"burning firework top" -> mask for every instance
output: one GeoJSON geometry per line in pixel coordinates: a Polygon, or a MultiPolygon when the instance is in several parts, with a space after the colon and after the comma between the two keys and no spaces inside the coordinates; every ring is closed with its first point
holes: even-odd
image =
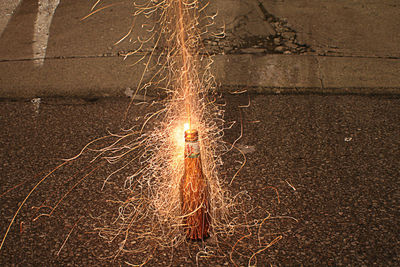
{"type": "Polygon", "coordinates": [[[200,150],[198,140],[198,131],[196,130],[189,130],[185,131],[185,157],[192,158],[198,158],[200,155],[200,150]]]}

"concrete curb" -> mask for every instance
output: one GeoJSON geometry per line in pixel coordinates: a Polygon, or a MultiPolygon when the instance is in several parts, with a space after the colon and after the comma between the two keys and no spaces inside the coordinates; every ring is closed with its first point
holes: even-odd
{"type": "MultiPolygon", "coordinates": [[[[308,0],[287,1],[220,0],[211,2],[206,13],[210,15],[218,13],[214,27],[210,31],[220,32],[220,27],[224,25],[225,39],[204,36],[205,50],[215,54],[213,69],[220,90],[234,90],[238,88],[267,93],[289,93],[308,92],[319,93],[400,94],[400,79],[399,30],[398,19],[400,12],[396,0],[381,1],[375,0],[367,2],[359,0],[342,3],[335,1],[308,0]]],[[[105,9],[86,20],[81,21],[90,11],[93,4],[89,1],[30,1],[10,0],[0,3],[0,88],[0,98],[26,98],[56,96],[98,97],[107,96],[120,96],[135,89],[143,73],[143,65],[132,65],[140,55],[130,57],[125,61],[117,55],[137,48],[132,42],[147,35],[149,30],[141,25],[153,22],[142,16],[137,17],[136,26],[129,37],[117,45],[114,44],[132,28],[132,10],[131,1],[105,9]]],[[[151,43],[141,51],[146,51],[152,47],[151,43]]],[[[150,73],[146,73],[144,80],[149,79],[150,73]]]]}
{"type": "MultiPolygon", "coordinates": [[[[294,55],[237,54],[233,55],[218,55],[214,56],[213,72],[219,86],[224,90],[238,88],[247,88],[252,91],[274,93],[312,92],[319,93],[400,94],[400,59],[357,57],[339,57],[304,55],[294,55]]],[[[123,62],[122,57],[113,56],[99,57],[65,58],[47,59],[42,68],[35,68],[32,60],[14,60],[0,62],[0,97],[5,98],[23,97],[28,98],[33,97],[68,96],[91,97],[118,96],[124,95],[126,88],[136,88],[144,67],[140,65],[131,66],[140,56],[133,56],[123,62]]],[[[147,73],[145,79],[150,77],[152,73],[147,73]]]]}
{"type": "Polygon", "coordinates": [[[216,77],[222,84],[233,86],[238,85],[254,87],[303,88],[319,88],[322,90],[340,88],[400,88],[400,78],[398,74],[400,70],[400,59],[342,57],[317,56],[309,55],[232,55],[230,56],[218,56],[216,59],[216,77]]]}

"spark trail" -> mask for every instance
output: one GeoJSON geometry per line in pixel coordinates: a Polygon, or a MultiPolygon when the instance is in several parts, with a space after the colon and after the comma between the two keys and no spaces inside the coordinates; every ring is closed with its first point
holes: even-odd
{"type": "MultiPolygon", "coordinates": [[[[228,185],[222,181],[219,174],[222,164],[221,156],[235,146],[223,142],[224,121],[222,108],[216,104],[215,81],[210,69],[213,60],[202,47],[202,38],[212,35],[217,38],[224,34],[214,34],[208,30],[208,26],[213,25],[214,16],[208,16],[205,11],[208,4],[198,0],[159,0],[135,2],[135,16],[143,16],[151,20],[141,26],[147,30],[148,36],[139,36],[135,43],[136,49],[126,55],[140,54],[147,45],[152,48],[150,52],[146,52],[139,62],[145,61],[145,72],[155,68],[155,75],[145,82],[144,75],[138,84],[136,92],[146,92],[150,87],[162,92],[167,96],[158,103],[160,107],[159,111],[147,115],[132,147],[140,147],[143,151],[140,157],[141,168],[126,180],[126,188],[131,191],[132,197],[121,205],[117,223],[98,230],[110,241],[118,239],[120,243],[119,249],[116,254],[130,252],[136,255],[145,255],[155,243],[164,248],[175,248],[187,241],[182,220],[188,214],[182,214],[181,205],[180,183],[184,173],[184,124],[189,122],[189,128],[198,130],[203,173],[208,185],[210,225],[210,234],[215,243],[205,243],[198,253],[206,257],[221,256],[228,257],[235,265],[232,254],[248,255],[248,264],[252,265],[256,260],[256,255],[264,251],[283,237],[279,233],[266,243],[260,242],[264,224],[272,217],[266,211],[267,217],[249,222],[247,215],[254,211],[253,207],[246,211],[244,205],[249,194],[243,191],[232,197],[223,187],[228,185]],[[243,237],[257,239],[259,244],[250,249],[244,244],[240,244],[243,237]],[[239,247],[246,248],[247,252],[238,252],[239,247]]],[[[125,39],[135,30],[133,25],[125,39]]]]}
{"type": "MultiPolygon", "coordinates": [[[[94,155],[91,163],[96,164],[108,162],[114,169],[104,180],[103,188],[106,188],[116,175],[129,169],[130,173],[123,184],[124,191],[128,193],[129,197],[116,201],[110,201],[102,220],[94,225],[96,232],[110,244],[115,252],[107,259],[114,259],[123,254],[133,255],[129,261],[144,264],[152,259],[151,252],[157,249],[172,249],[187,243],[183,219],[188,214],[182,214],[180,185],[184,172],[184,124],[188,123],[190,128],[198,131],[202,170],[207,182],[209,202],[209,233],[214,242],[203,242],[197,255],[229,258],[234,263],[233,255],[237,253],[244,256],[247,252],[250,266],[256,259],[256,255],[262,252],[280,239],[280,234],[271,241],[266,243],[261,242],[262,229],[266,221],[272,218],[268,212],[264,219],[250,221],[246,216],[255,210],[252,206],[246,211],[243,205],[250,197],[246,191],[242,191],[233,196],[225,188],[229,179],[221,179],[219,172],[222,166],[222,156],[235,146],[222,141],[225,124],[223,108],[217,104],[216,84],[210,69],[213,61],[204,48],[201,40],[214,33],[208,30],[215,16],[208,16],[205,11],[208,4],[198,0],[138,0],[133,3],[133,23],[127,34],[117,43],[127,40],[131,41],[132,51],[125,53],[126,57],[134,55],[139,56],[138,65],[143,64],[144,70],[132,99],[139,93],[145,95],[148,90],[156,91],[164,97],[160,100],[148,103],[147,108],[151,111],[130,128],[92,141],[76,156],[66,162],[79,160],[84,154],[94,155]],[[255,237],[260,245],[251,249],[242,241],[255,237]],[[138,32],[144,33],[135,38],[133,34],[138,32]],[[149,78],[145,78],[150,71],[154,74],[149,78]]],[[[101,6],[101,1],[97,1],[90,14],[83,19],[87,18],[117,3],[101,6]]],[[[19,208],[12,221],[10,227],[22,206],[33,192],[47,177],[46,175],[32,190],[19,208]]],[[[88,177],[83,175],[71,189],[75,189],[79,181],[88,177]]],[[[70,232],[62,245],[60,251],[69,238],[70,232]]],[[[53,210],[61,203],[56,201],[53,210]]],[[[128,106],[125,116],[130,115],[128,106]]]]}
{"type": "MultiPolygon", "coordinates": [[[[210,70],[212,59],[205,53],[199,53],[202,49],[201,34],[209,34],[206,28],[201,29],[202,25],[210,24],[211,17],[201,14],[207,4],[200,4],[201,1],[164,0],[135,2],[135,16],[143,16],[148,19],[144,26],[147,30],[148,36],[141,36],[133,43],[138,46],[128,56],[142,53],[145,46],[152,46],[151,51],[146,53],[141,61],[145,61],[145,71],[156,68],[155,75],[148,81],[140,80],[136,93],[152,88],[164,92],[165,98],[158,103],[161,109],[146,116],[138,134],[129,133],[113,146],[113,149],[130,140],[128,153],[137,153],[135,147],[140,147],[142,152],[140,158],[141,168],[126,180],[126,188],[131,191],[132,197],[121,206],[117,223],[108,227],[99,228],[102,235],[111,241],[122,237],[117,255],[129,251],[147,251],[155,241],[163,247],[175,247],[184,242],[186,238],[182,219],[188,214],[182,214],[180,185],[184,172],[184,124],[188,122],[189,128],[198,130],[202,161],[202,168],[209,188],[211,225],[212,235],[218,232],[226,232],[229,227],[227,216],[229,207],[226,193],[219,182],[218,167],[222,162],[221,155],[226,149],[222,141],[223,129],[223,112],[215,103],[215,82],[210,70]],[[135,246],[129,246],[134,240],[135,246]],[[151,25],[151,20],[157,25],[151,25]]],[[[112,159],[120,159],[128,155],[122,149],[120,155],[114,155],[112,159]]],[[[133,26],[129,32],[134,32],[133,26]]]]}

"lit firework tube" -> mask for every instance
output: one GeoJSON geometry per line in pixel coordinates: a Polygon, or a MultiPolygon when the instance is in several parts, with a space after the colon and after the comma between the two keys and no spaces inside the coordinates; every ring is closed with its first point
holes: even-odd
{"type": "Polygon", "coordinates": [[[185,146],[184,169],[184,175],[181,184],[181,189],[182,211],[184,218],[184,226],[187,239],[194,240],[203,240],[209,236],[210,221],[207,182],[203,174],[201,163],[200,151],[198,139],[198,130],[185,130],[185,146]]]}

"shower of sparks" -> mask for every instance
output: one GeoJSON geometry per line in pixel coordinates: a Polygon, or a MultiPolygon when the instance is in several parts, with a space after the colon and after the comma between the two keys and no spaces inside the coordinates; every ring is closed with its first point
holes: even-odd
{"type": "MultiPolygon", "coordinates": [[[[86,153],[96,153],[91,162],[98,167],[89,166],[82,175],[69,190],[52,205],[37,207],[38,214],[34,221],[41,217],[50,217],[72,190],[85,181],[97,169],[104,166],[105,161],[116,167],[104,181],[103,188],[111,184],[115,175],[139,165],[124,182],[124,191],[130,195],[123,200],[107,200],[117,209],[115,218],[106,220],[102,217],[95,226],[96,232],[110,244],[116,244],[117,249],[108,259],[124,254],[137,255],[132,261],[139,261],[141,266],[151,260],[153,252],[158,248],[174,248],[186,242],[183,219],[186,215],[182,214],[180,185],[184,172],[184,131],[190,129],[196,129],[199,134],[200,151],[203,171],[208,187],[211,242],[203,242],[196,257],[217,257],[221,254],[235,265],[234,255],[247,256],[249,265],[256,264],[257,256],[282,238],[282,232],[268,233],[265,238],[267,220],[277,219],[263,209],[249,206],[247,201],[251,199],[247,191],[242,191],[233,196],[223,187],[228,185],[227,181],[233,182],[239,171],[230,179],[221,179],[219,174],[222,164],[222,155],[235,147],[236,140],[233,144],[224,143],[222,139],[224,128],[223,109],[217,102],[217,95],[215,91],[215,81],[210,69],[213,62],[202,45],[202,40],[213,35],[216,39],[224,36],[223,32],[214,34],[208,28],[214,24],[215,15],[206,15],[208,3],[198,0],[138,0],[133,2],[134,14],[132,28],[116,44],[128,39],[133,49],[123,55],[127,57],[135,55],[140,58],[136,64],[143,64],[144,70],[136,89],[132,94],[132,101],[142,95],[146,99],[147,90],[155,91],[163,96],[162,100],[152,102],[148,107],[157,110],[146,115],[134,126],[117,134],[111,134],[88,143],[77,156],[66,161],[40,180],[32,189],[19,207],[12,220],[0,245],[0,250],[18,213],[34,191],[57,169],[76,160],[86,153]],[[246,216],[255,211],[268,216],[251,220],[246,216]],[[244,240],[256,239],[257,246],[249,246],[244,240]],[[143,32],[134,40],[133,33],[143,32]],[[146,77],[148,73],[154,74],[151,78],[146,77]],[[42,211],[46,207],[49,212],[42,211]]],[[[97,0],[91,12],[84,20],[100,11],[118,4],[116,3],[101,6],[102,2],[97,0]]],[[[73,230],[78,227],[81,217],[71,229],[58,251],[57,256],[66,244],[73,230]]],[[[246,162],[244,154],[237,148],[244,158],[241,170],[246,162]]],[[[275,190],[280,203],[277,188],[271,187],[275,190]]],[[[130,115],[128,107],[125,117],[130,115]]],[[[24,226],[21,222],[21,233],[24,226]]]]}
{"type": "Polygon", "coordinates": [[[141,151],[139,158],[142,167],[126,179],[125,186],[133,195],[120,206],[118,219],[114,224],[99,229],[102,235],[111,241],[121,237],[118,253],[132,251],[128,243],[141,244],[140,248],[136,245],[136,251],[149,251],[155,242],[162,246],[173,247],[185,241],[181,205],[180,185],[184,170],[184,129],[198,129],[204,176],[206,177],[210,192],[210,213],[212,224],[211,228],[214,233],[227,232],[227,211],[229,207],[226,196],[219,180],[218,167],[221,163],[221,155],[226,149],[222,141],[223,129],[223,111],[215,103],[215,82],[210,70],[212,59],[207,53],[199,53],[203,50],[201,39],[203,34],[210,34],[207,30],[207,25],[213,24],[213,17],[203,14],[206,4],[199,1],[169,0],[160,1],[135,1],[135,19],[146,17],[147,22],[142,25],[134,25],[124,38],[130,38],[130,33],[135,31],[135,26],[145,30],[149,36],[141,36],[131,42],[137,47],[125,55],[142,55],[140,62],[145,64],[144,72],[135,94],[154,88],[166,96],[160,103],[160,110],[147,115],[139,131],[129,132],[113,145],[101,151],[103,158],[108,151],[114,154],[108,159],[113,162],[124,158],[129,154],[136,154],[141,151]],[[149,81],[144,81],[144,74],[151,69],[156,69],[155,74],[149,81]],[[145,46],[152,46],[149,52],[143,52],[145,46]],[[120,145],[133,139],[129,145],[120,145]]]}

